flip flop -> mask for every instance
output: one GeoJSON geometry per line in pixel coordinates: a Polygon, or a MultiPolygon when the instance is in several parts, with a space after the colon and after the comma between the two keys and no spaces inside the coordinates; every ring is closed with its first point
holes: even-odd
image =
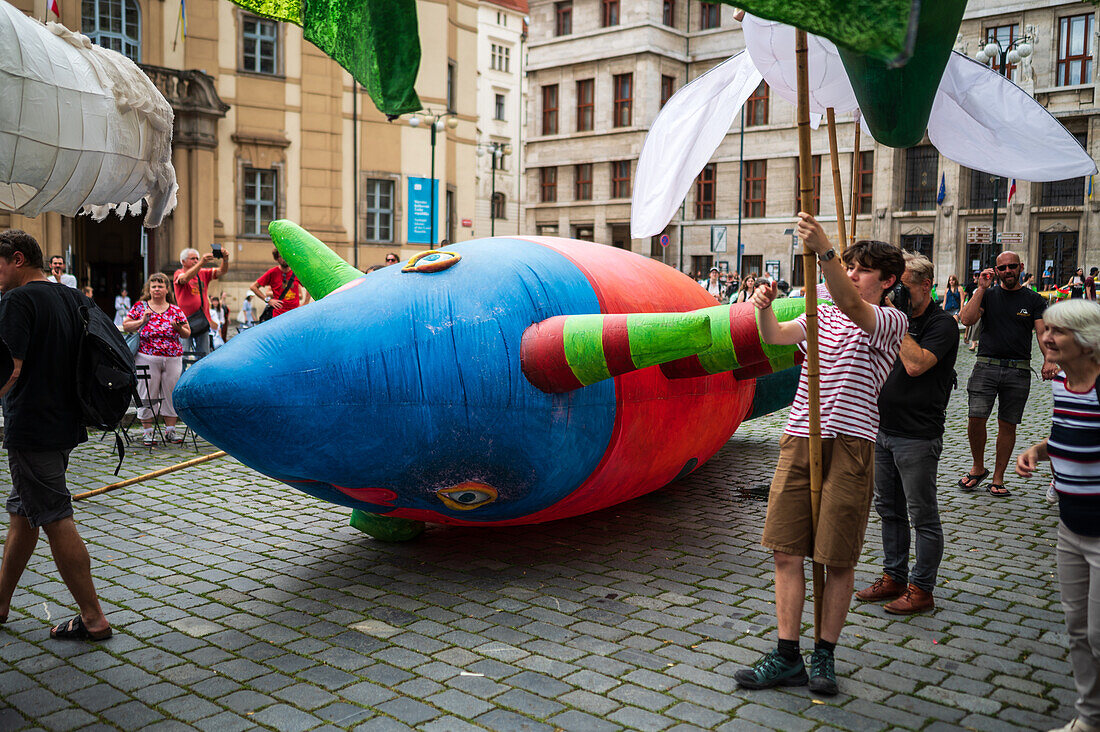
{"type": "Polygon", "coordinates": [[[966,475],[957,482],[957,486],[964,492],[972,492],[978,489],[979,485],[990,475],[990,471],[987,469],[979,475],[975,475],[968,472],[966,475]],[[968,482],[973,480],[973,483],[968,482]]]}
{"type": "Polygon", "coordinates": [[[991,495],[997,497],[1006,497],[1011,495],[1010,491],[1003,485],[993,483],[987,488],[987,492],[991,495]]]}
{"type": "Polygon", "coordinates": [[[103,641],[112,637],[112,630],[110,629],[94,634],[87,629],[81,616],[79,614],[67,622],[56,626],[50,630],[50,637],[54,639],[84,641],[103,641]]]}

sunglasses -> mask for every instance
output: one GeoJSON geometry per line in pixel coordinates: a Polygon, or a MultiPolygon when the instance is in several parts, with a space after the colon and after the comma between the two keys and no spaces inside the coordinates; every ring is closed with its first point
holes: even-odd
{"type": "Polygon", "coordinates": [[[388,263],[396,263],[398,260],[395,258],[386,258],[385,262],[386,261],[388,263]]]}
{"type": "Polygon", "coordinates": [[[1003,272],[1009,270],[1015,270],[1020,267],[1020,263],[1012,263],[1010,264],[1000,265],[996,266],[996,271],[1003,272]]]}

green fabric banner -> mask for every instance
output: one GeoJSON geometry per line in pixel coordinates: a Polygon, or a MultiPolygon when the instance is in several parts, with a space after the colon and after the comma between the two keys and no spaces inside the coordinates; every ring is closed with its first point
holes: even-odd
{"type": "Polygon", "coordinates": [[[914,47],[920,0],[720,0],[725,4],[741,8],[753,15],[803,29],[809,33],[829,39],[840,48],[867,55],[890,65],[900,65],[907,61],[914,47]]]}
{"type": "Polygon", "coordinates": [[[419,111],[422,107],[414,88],[420,61],[420,50],[415,0],[231,0],[237,5],[257,15],[302,26],[305,38],[335,60],[362,85],[381,112],[390,116],[419,111]]]}
{"type": "Polygon", "coordinates": [[[388,115],[397,115],[421,110],[422,106],[414,88],[420,61],[420,50],[415,0],[306,0],[302,11],[304,36],[341,65],[364,87],[380,111],[388,115]]]}

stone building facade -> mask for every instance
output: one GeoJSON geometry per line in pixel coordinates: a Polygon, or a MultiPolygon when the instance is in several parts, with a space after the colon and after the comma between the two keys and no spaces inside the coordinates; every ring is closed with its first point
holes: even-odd
{"type": "Polygon", "coordinates": [[[526,50],[528,5],[526,0],[481,0],[478,19],[478,94],[477,207],[472,229],[474,238],[519,234],[524,228],[520,217],[523,120],[525,105],[523,77],[526,50]]]}
{"type": "MultiPolygon", "coordinates": [[[[433,155],[439,195],[436,207],[437,239],[463,240],[473,235],[458,222],[475,216],[479,0],[421,0],[417,1],[422,57],[416,88],[427,113],[444,118],[433,149],[424,114],[416,127],[407,116],[388,122],[348,73],[303,38],[299,27],[258,18],[225,0],[187,0],[185,25],[179,0],[61,0],[61,22],[135,59],[163,92],[176,113],[172,156],[180,188],[178,207],[158,229],[143,230],[137,217],[101,222],[49,213],[30,219],[0,210],[0,227],[21,227],[40,238],[47,255],[64,253],[81,284],[91,284],[101,305],[113,309],[113,297],[125,281],[133,297],[149,272],[176,270],[179,250],[189,245],[206,252],[215,241],[232,253],[232,266],[222,285],[237,306],[253,280],[273,263],[265,224],[274,217],[295,220],[360,268],[383,262],[388,250],[407,256],[428,246],[409,242],[409,180],[430,177],[433,155]]],[[[47,17],[46,0],[16,0],[15,5],[39,20],[47,17]]]]}
{"type": "MultiPolygon", "coordinates": [[[[739,116],[667,229],[668,243],[629,239],[630,187],[645,134],[669,94],[745,47],[733,7],[688,0],[532,0],[526,161],[528,230],[596,240],[654,257],[687,272],[703,272],[713,264],[743,273],[770,271],[801,285],[801,271],[790,232],[796,207],[797,144],[794,107],[762,86],[745,107],[743,147],[739,116]],[[592,80],[592,105],[585,80],[592,80]]],[[[1065,282],[1076,266],[1100,265],[1100,193],[1093,198],[1089,178],[1044,184],[1018,180],[1010,203],[1007,199],[1010,181],[998,181],[943,158],[927,143],[903,151],[878,145],[863,134],[857,174],[857,237],[888,240],[931,256],[941,283],[953,272],[964,281],[975,260],[988,263],[1002,247],[1019,250],[1028,269],[1038,275],[1050,261],[1057,281],[1065,282]],[[997,244],[991,240],[995,184],[997,203],[997,244]],[[945,198],[937,203],[941,180],[945,198]]],[[[955,48],[973,57],[992,35],[1005,45],[1027,36],[1034,53],[1027,59],[1004,70],[1072,131],[1095,157],[1100,148],[1097,137],[1096,62],[1096,7],[1085,2],[1013,3],[973,0],[968,7],[955,48]]],[[[836,218],[827,132],[824,125],[811,135],[819,215],[829,231],[835,231],[836,218]]],[[[837,117],[841,182],[846,219],[851,206],[855,129],[851,114],[837,117]]]]}

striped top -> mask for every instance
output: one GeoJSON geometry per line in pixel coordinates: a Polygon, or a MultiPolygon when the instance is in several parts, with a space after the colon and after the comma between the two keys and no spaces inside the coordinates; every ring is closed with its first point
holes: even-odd
{"type": "Polygon", "coordinates": [[[1053,380],[1053,422],[1048,443],[1048,452],[1054,476],[1056,490],[1064,494],[1089,495],[1100,496],[1100,404],[1094,387],[1083,393],[1076,393],[1067,389],[1065,372],[1060,372],[1053,380]]]}
{"type": "MultiPolygon", "coordinates": [[[[878,395],[891,370],[908,327],[908,319],[902,311],[892,308],[875,306],[876,324],[874,334],[866,333],[833,304],[820,303],[818,309],[820,372],[821,432],[823,438],[834,438],[839,434],[875,441],[879,426],[878,395]]],[[[807,369],[803,368],[796,395],[784,432],[790,436],[809,437],[807,369]]],[[[803,314],[797,321],[805,333],[807,317],[803,314]]],[[[804,340],[800,347],[805,352],[806,345],[804,340]]]]}

